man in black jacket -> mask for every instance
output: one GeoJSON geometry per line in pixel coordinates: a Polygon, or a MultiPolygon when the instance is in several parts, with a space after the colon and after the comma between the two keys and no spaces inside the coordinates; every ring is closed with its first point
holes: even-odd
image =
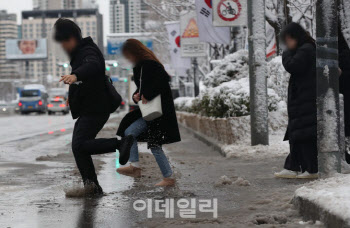
{"type": "Polygon", "coordinates": [[[133,137],[124,137],[120,142],[117,138],[103,139],[95,139],[97,135],[109,118],[111,107],[111,102],[106,88],[105,61],[103,55],[97,46],[90,37],[82,38],[81,31],[79,27],[71,20],[60,18],[55,22],[55,29],[54,38],[68,55],[70,59],[70,64],[72,68],[71,74],[62,76],[60,81],[70,85],[69,90],[69,104],[73,118],[77,120],[74,127],[72,143],[72,148],[74,156],[85,186],[89,193],[96,194],[102,194],[103,192],[98,182],[91,156],[92,155],[114,152],[118,149],[120,153],[120,163],[124,164],[129,160],[130,151],[133,141],[133,137]]]}

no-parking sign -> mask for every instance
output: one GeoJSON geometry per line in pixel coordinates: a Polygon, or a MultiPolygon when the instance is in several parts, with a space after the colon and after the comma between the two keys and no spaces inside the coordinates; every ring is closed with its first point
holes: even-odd
{"type": "Polygon", "coordinates": [[[247,0],[213,0],[213,25],[216,26],[237,26],[246,25],[247,23],[247,0]]]}

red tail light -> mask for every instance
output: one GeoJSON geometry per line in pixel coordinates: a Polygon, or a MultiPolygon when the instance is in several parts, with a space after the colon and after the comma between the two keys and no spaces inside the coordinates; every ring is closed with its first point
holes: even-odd
{"type": "Polygon", "coordinates": [[[20,107],[23,105],[20,101],[18,104],[19,108],[20,107]]]}
{"type": "Polygon", "coordinates": [[[43,105],[43,102],[40,100],[39,99],[38,105],[41,106],[43,105]]]}
{"type": "Polygon", "coordinates": [[[125,102],[123,101],[122,100],[121,105],[125,105],[125,102]]]}
{"type": "Polygon", "coordinates": [[[49,107],[49,108],[54,106],[52,105],[54,104],[48,104],[47,107],[49,107]]]}
{"type": "Polygon", "coordinates": [[[60,104],[59,107],[66,107],[66,105],[64,104],[60,104]]]}

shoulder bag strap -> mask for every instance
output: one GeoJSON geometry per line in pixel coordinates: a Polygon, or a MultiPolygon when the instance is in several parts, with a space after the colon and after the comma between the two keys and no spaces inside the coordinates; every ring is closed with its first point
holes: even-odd
{"type": "Polygon", "coordinates": [[[143,74],[142,70],[143,72],[143,67],[141,67],[140,78],[140,87],[139,92],[141,97],[141,93],[142,81],[142,72],[143,74]]]}

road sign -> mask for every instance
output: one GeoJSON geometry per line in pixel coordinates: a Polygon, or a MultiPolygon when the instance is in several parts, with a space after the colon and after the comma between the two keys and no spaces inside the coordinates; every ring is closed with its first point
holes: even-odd
{"type": "Polygon", "coordinates": [[[119,34],[119,36],[112,36],[107,38],[107,53],[110,55],[120,55],[122,54],[121,51],[123,45],[126,40],[132,38],[137,39],[143,43],[146,47],[153,51],[153,42],[152,38],[148,37],[145,34],[143,37],[142,33],[122,33],[124,34],[119,34]]]}
{"type": "Polygon", "coordinates": [[[183,12],[180,18],[181,41],[181,47],[182,57],[199,57],[206,56],[206,45],[205,43],[201,43],[199,39],[199,32],[197,24],[197,18],[196,13],[195,11],[191,11],[189,12],[183,12]]]}
{"type": "Polygon", "coordinates": [[[247,0],[213,0],[213,22],[214,26],[236,26],[247,25],[247,0]]]}

